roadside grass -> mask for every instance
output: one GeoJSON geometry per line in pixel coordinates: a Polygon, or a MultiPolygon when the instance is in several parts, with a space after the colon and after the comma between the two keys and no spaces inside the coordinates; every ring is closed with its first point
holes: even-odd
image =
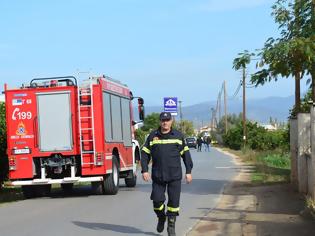
{"type": "Polygon", "coordinates": [[[255,151],[250,149],[234,150],[224,147],[220,147],[220,148],[237,156],[241,158],[244,163],[255,166],[251,175],[251,182],[254,184],[267,184],[289,182],[290,180],[290,171],[291,165],[289,153],[285,152],[281,150],[263,151],[255,151]]]}

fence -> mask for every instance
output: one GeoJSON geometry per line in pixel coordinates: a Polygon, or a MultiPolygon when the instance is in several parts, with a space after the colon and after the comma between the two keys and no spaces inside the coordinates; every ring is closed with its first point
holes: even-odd
{"type": "Polygon", "coordinates": [[[313,106],[310,113],[302,113],[298,114],[297,119],[290,119],[290,140],[291,162],[291,181],[298,191],[302,193],[307,194],[315,200],[315,107],[313,106]]]}

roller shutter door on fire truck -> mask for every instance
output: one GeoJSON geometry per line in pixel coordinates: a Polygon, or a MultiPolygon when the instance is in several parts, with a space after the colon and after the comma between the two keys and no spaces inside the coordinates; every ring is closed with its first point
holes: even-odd
{"type": "Polygon", "coordinates": [[[38,123],[38,131],[39,145],[40,151],[59,151],[72,150],[73,143],[72,134],[71,108],[70,105],[70,92],[66,92],[48,93],[37,93],[37,101],[38,123]]]}

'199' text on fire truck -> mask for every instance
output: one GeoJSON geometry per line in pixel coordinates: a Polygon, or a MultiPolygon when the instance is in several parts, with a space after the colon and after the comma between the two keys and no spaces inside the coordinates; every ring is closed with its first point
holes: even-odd
{"type": "MultiPolygon", "coordinates": [[[[26,198],[42,196],[50,192],[51,184],[61,184],[63,191],[70,191],[74,183],[81,182],[91,182],[93,190],[99,194],[116,194],[119,187],[119,179],[124,178],[127,187],[134,187],[136,183],[136,165],[140,158],[140,151],[139,144],[135,139],[135,122],[133,118],[132,100],[134,97],[126,85],[105,76],[89,78],[78,87],[76,78],[72,76],[33,79],[28,86],[23,86],[18,89],[10,89],[5,85],[6,116],[8,145],[7,150],[9,162],[9,177],[13,185],[22,186],[23,193],[26,198]]],[[[138,97],[138,107],[140,120],[144,119],[143,99],[138,97]]]]}

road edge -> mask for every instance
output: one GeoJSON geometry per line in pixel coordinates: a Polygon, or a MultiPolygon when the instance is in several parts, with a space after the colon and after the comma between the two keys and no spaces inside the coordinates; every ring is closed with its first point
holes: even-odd
{"type": "MultiPolygon", "coordinates": [[[[241,176],[242,172],[241,171],[235,175],[228,183],[225,183],[221,189],[219,194],[220,196],[217,203],[206,213],[191,227],[186,231],[184,235],[186,236],[190,235],[188,234],[194,231],[194,230],[212,211],[217,208],[221,201],[223,197],[223,193],[228,189],[232,187],[233,182],[234,182],[241,176]]],[[[228,152],[218,147],[212,147],[212,149],[216,149],[215,150],[224,154],[230,157],[235,165],[237,166],[241,166],[241,158],[234,154],[228,152]]]]}

